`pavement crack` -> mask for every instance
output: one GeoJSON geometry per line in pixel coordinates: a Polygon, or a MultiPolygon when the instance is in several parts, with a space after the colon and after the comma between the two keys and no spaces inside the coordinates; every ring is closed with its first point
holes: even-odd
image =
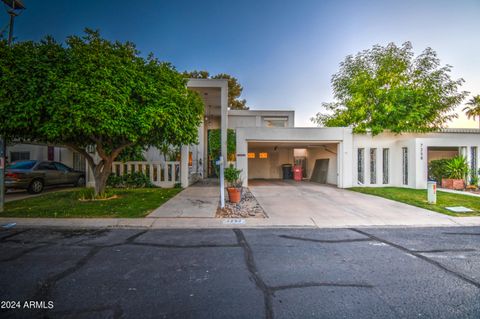
{"type": "Polygon", "coordinates": [[[233,231],[237,237],[238,245],[243,249],[244,253],[245,260],[247,268],[251,275],[258,289],[261,290],[264,296],[265,316],[268,319],[272,319],[274,316],[273,312],[272,299],[273,292],[267,285],[261,277],[256,266],[251,248],[246,239],[243,233],[240,229],[233,229],[233,231]]]}
{"type": "Polygon", "coordinates": [[[373,288],[374,286],[369,284],[357,283],[341,283],[321,282],[308,282],[304,283],[300,283],[296,284],[279,286],[271,287],[271,290],[276,291],[290,289],[304,288],[315,287],[338,287],[359,288],[373,288]]]}
{"type": "Polygon", "coordinates": [[[44,247],[46,247],[49,245],[39,245],[29,248],[25,249],[18,253],[14,255],[4,259],[1,259],[0,262],[8,262],[13,261],[20,258],[25,255],[29,253],[44,247]]]}
{"type": "Polygon", "coordinates": [[[134,243],[134,240],[146,233],[148,232],[148,228],[147,230],[144,230],[140,231],[137,233],[129,237],[125,240],[123,244],[129,244],[134,243]]]}
{"type": "Polygon", "coordinates": [[[353,228],[350,228],[350,230],[368,237],[374,240],[385,244],[398,249],[406,253],[416,257],[442,270],[447,273],[452,275],[463,281],[468,283],[480,289],[480,283],[465,275],[455,271],[449,268],[438,262],[427,257],[416,251],[414,251],[402,246],[386,240],[361,230],[353,228]]]}
{"type": "Polygon", "coordinates": [[[441,234],[450,235],[459,235],[476,236],[480,236],[480,233],[473,233],[457,232],[444,232],[441,234]]]}
{"type": "Polygon", "coordinates": [[[143,246],[153,247],[164,248],[213,248],[234,247],[239,247],[239,245],[237,244],[209,244],[189,245],[182,245],[164,244],[146,243],[142,243],[134,242],[129,244],[132,244],[130,245],[143,246]]]}
{"type": "Polygon", "coordinates": [[[53,300],[52,297],[53,290],[58,281],[74,273],[84,266],[84,265],[88,263],[90,259],[94,257],[103,247],[94,247],[73,266],[63,271],[48,278],[44,281],[39,284],[32,300],[53,300]]]}
{"type": "Polygon", "coordinates": [[[419,253],[437,253],[454,252],[473,252],[477,250],[475,249],[434,249],[432,250],[411,250],[412,252],[419,253]]]}
{"type": "Polygon", "coordinates": [[[18,231],[14,232],[14,233],[1,238],[2,241],[4,241],[9,238],[11,238],[18,235],[26,232],[30,230],[31,229],[25,229],[27,230],[18,231]]]}
{"type": "Polygon", "coordinates": [[[373,241],[373,239],[369,238],[346,239],[334,240],[325,240],[309,238],[292,236],[286,235],[279,235],[279,237],[289,239],[305,241],[321,243],[341,243],[358,242],[373,241]]]}

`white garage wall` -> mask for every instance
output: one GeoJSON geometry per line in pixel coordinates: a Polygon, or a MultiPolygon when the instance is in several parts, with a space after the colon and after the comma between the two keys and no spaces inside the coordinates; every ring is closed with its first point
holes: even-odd
{"type": "Polygon", "coordinates": [[[248,175],[249,179],[282,179],[282,171],[281,164],[293,164],[293,148],[279,148],[275,151],[273,147],[266,147],[262,148],[260,147],[258,148],[252,148],[248,151],[255,153],[256,158],[252,159],[248,159],[248,175]],[[259,159],[259,152],[265,152],[269,155],[267,159],[259,159]]]}
{"type": "Polygon", "coordinates": [[[324,149],[324,147],[315,148],[311,148],[307,149],[307,178],[310,179],[314,168],[315,162],[318,159],[329,159],[327,179],[327,184],[337,185],[337,145],[335,144],[333,145],[326,145],[324,149]]]}

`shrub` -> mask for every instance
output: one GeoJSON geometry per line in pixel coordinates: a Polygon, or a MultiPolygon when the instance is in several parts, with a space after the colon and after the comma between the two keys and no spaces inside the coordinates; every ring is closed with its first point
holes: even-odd
{"type": "Polygon", "coordinates": [[[466,159],[462,156],[456,156],[448,161],[446,168],[447,170],[448,177],[454,179],[465,179],[468,174],[469,170],[468,164],[466,159]]]}
{"type": "Polygon", "coordinates": [[[230,187],[238,188],[242,186],[242,182],[240,176],[240,175],[242,171],[237,169],[232,165],[229,166],[229,167],[224,170],[225,181],[226,180],[229,188],[230,187]]]}
{"type": "Polygon", "coordinates": [[[153,183],[150,180],[149,176],[143,173],[139,172],[135,172],[122,175],[111,174],[107,181],[107,186],[111,187],[120,188],[145,188],[154,187],[153,183]]]}
{"type": "Polygon", "coordinates": [[[447,165],[450,160],[448,159],[441,159],[437,160],[434,160],[429,163],[428,172],[429,179],[437,181],[437,183],[441,183],[442,179],[447,177],[448,176],[447,165]]]}

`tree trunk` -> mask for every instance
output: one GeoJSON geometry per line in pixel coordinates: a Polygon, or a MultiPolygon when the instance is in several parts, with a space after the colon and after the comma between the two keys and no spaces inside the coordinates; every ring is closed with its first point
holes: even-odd
{"type": "Polygon", "coordinates": [[[93,170],[93,173],[95,181],[95,197],[99,196],[105,192],[106,185],[108,178],[110,175],[112,170],[111,167],[112,164],[110,160],[105,163],[101,163],[97,165],[96,166],[93,170]]]}

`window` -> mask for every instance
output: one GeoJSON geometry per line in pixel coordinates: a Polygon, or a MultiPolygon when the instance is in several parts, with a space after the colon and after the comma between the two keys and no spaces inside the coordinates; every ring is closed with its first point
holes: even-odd
{"type": "Polygon", "coordinates": [[[11,164],[7,166],[7,168],[14,169],[29,169],[33,168],[36,163],[36,161],[19,161],[21,162],[16,162],[11,164]]]}
{"type": "Polygon", "coordinates": [[[30,152],[26,151],[21,152],[17,151],[18,152],[10,152],[10,162],[13,162],[21,160],[30,160],[30,152]]]}
{"type": "Polygon", "coordinates": [[[57,170],[57,169],[53,163],[51,162],[42,162],[37,166],[36,170],[57,170]]]}
{"type": "Polygon", "coordinates": [[[264,159],[268,158],[268,153],[259,153],[259,157],[260,159],[264,159]]]}
{"type": "Polygon", "coordinates": [[[382,164],[383,180],[383,184],[389,184],[389,150],[388,148],[384,148],[382,153],[382,160],[383,166],[382,164]]]}
{"type": "Polygon", "coordinates": [[[363,148],[359,148],[357,152],[357,161],[358,179],[358,183],[360,184],[364,184],[364,150],[363,148]]]}
{"type": "Polygon", "coordinates": [[[402,150],[402,177],[403,185],[408,185],[408,149],[407,147],[403,147],[402,150]]]}
{"type": "Polygon", "coordinates": [[[85,158],[83,155],[77,152],[73,152],[73,169],[77,171],[80,171],[85,172],[86,170],[85,164],[86,166],[85,158]]]}
{"type": "Polygon", "coordinates": [[[248,153],[248,158],[250,159],[254,159],[255,157],[255,153],[251,152],[248,153]]]}
{"type": "Polygon", "coordinates": [[[476,174],[478,174],[478,165],[477,161],[478,155],[478,151],[477,147],[471,147],[471,171],[475,173],[476,174]]]}
{"type": "Polygon", "coordinates": [[[71,168],[63,164],[58,162],[54,162],[54,164],[57,169],[58,170],[64,172],[70,172],[71,170],[71,168]]]}
{"type": "Polygon", "coordinates": [[[375,148],[371,148],[370,151],[370,184],[376,184],[376,157],[377,149],[375,148]]]}
{"type": "Polygon", "coordinates": [[[266,127],[273,128],[286,127],[287,125],[287,118],[264,118],[264,126],[266,127]]]}

